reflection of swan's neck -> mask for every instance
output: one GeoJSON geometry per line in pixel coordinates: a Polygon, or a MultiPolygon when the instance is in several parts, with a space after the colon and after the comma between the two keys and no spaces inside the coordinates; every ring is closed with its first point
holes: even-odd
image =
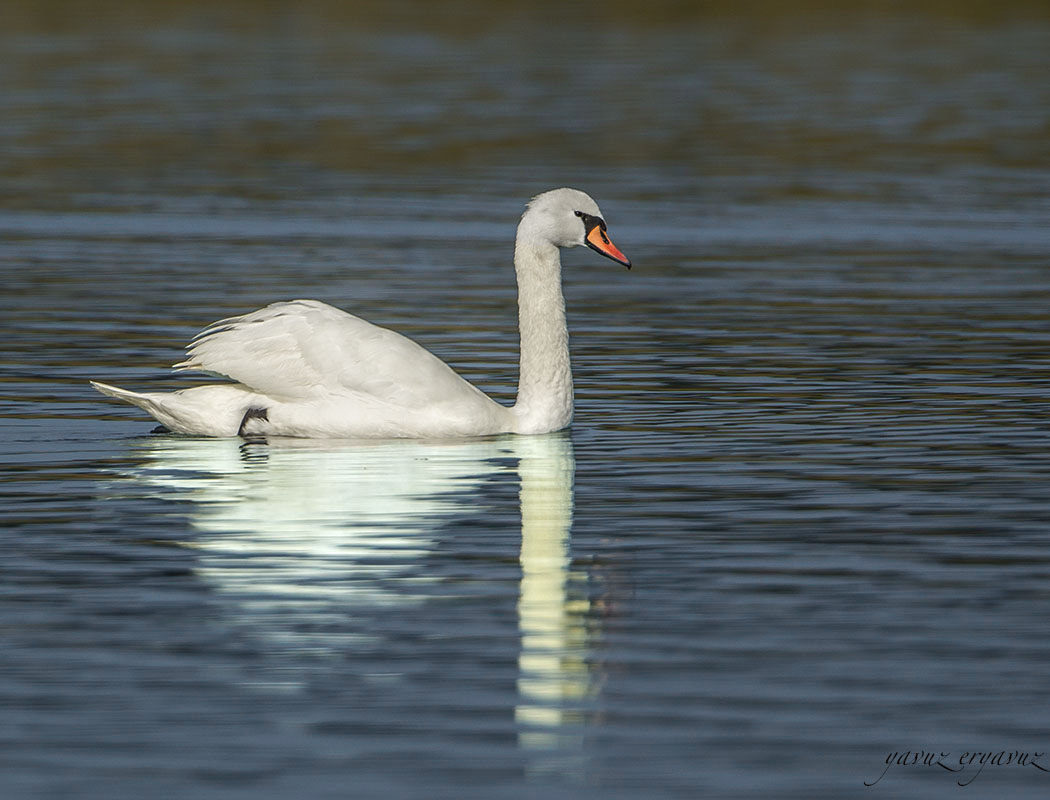
{"type": "Polygon", "coordinates": [[[570,423],[573,415],[573,391],[564,300],[561,283],[561,263],[558,248],[548,240],[532,235],[524,225],[519,228],[515,250],[515,263],[518,285],[520,344],[520,370],[518,396],[514,411],[518,416],[518,433],[540,433],[563,429],[570,423]]]}
{"type": "Polygon", "coordinates": [[[570,571],[569,539],[572,520],[574,463],[569,438],[528,437],[528,447],[520,448],[522,540],[520,558],[522,573],[518,610],[521,639],[518,686],[520,698],[514,716],[523,727],[518,742],[528,750],[549,750],[563,748],[574,735],[562,727],[581,720],[581,704],[590,690],[590,676],[587,664],[586,600],[571,601],[569,584],[575,577],[570,571]]]}

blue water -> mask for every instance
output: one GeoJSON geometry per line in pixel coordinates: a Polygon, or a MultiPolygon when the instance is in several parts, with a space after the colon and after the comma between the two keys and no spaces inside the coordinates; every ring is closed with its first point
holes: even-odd
{"type": "Polygon", "coordinates": [[[929,9],[894,15],[638,11],[612,3],[587,35],[547,28],[547,15],[463,4],[443,13],[194,3],[133,13],[103,4],[92,14],[14,3],[0,32],[0,147],[0,544],[5,555],[0,591],[0,794],[14,798],[464,798],[1043,797],[1050,789],[1048,582],[1050,578],[1050,150],[1050,20],[1037,4],[995,14],[929,9]],[[578,414],[569,433],[453,442],[245,442],[150,434],[153,422],[90,391],[89,378],[138,389],[174,389],[195,381],[168,368],[206,323],[280,299],[314,296],[415,337],[490,394],[510,402],[517,378],[511,242],[517,217],[530,194],[566,183],[598,199],[614,239],[636,266],[629,272],[580,249],[564,256],[578,414]],[[943,765],[893,761],[893,753],[934,751],[943,765]],[[979,770],[980,753],[1027,752],[979,770]]]}

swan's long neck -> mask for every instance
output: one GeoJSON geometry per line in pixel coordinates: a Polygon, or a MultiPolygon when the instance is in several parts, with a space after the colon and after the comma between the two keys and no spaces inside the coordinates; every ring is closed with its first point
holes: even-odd
{"type": "Polygon", "coordinates": [[[524,220],[518,231],[515,249],[515,266],[517,275],[520,341],[520,369],[518,393],[514,411],[517,417],[518,433],[542,433],[563,429],[571,422],[573,414],[573,389],[564,301],[561,282],[561,262],[558,248],[545,239],[531,235],[524,220]]]}

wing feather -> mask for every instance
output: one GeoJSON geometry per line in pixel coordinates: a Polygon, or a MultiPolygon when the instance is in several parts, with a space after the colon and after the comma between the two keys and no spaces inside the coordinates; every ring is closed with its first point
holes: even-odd
{"type": "Polygon", "coordinates": [[[200,332],[187,348],[187,358],[174,366],[177,371],[201,371],[227,377],[259,393],[284,399],[307,399],[330,395],[357,395],[408,408],[485,396],[439,359],[412,340],[318,301],[299,300],[275,303],[254,312],[217,321],[200,332]]]}

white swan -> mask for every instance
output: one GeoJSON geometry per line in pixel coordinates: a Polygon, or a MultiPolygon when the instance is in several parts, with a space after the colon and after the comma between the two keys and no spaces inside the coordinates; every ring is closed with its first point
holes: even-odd
{"type": "Polygon", "coordinates": [[[234,383],[204,385],[170,393],[138,393],[91,381],[97,391],[142,408],[172,432],[210,436],[265,435],[323,438],[395,437],[433,438],[478,436],[501,433],[538,434],[567,428],[573,416],[573,394],[559,248],[585,245],[629,268],[631,262],[607,237],[606,224],[596,203],[585,192],[563,187],[540,194],[529,203],[518,226],[514,259],[518,285],[520,344],[519,390],[513,408],[495,402],[414,341],[316,300],[277,302],[254,312],[216,322],[197,335],[177,370],[202,371],[231,379],[234,383]]]}

